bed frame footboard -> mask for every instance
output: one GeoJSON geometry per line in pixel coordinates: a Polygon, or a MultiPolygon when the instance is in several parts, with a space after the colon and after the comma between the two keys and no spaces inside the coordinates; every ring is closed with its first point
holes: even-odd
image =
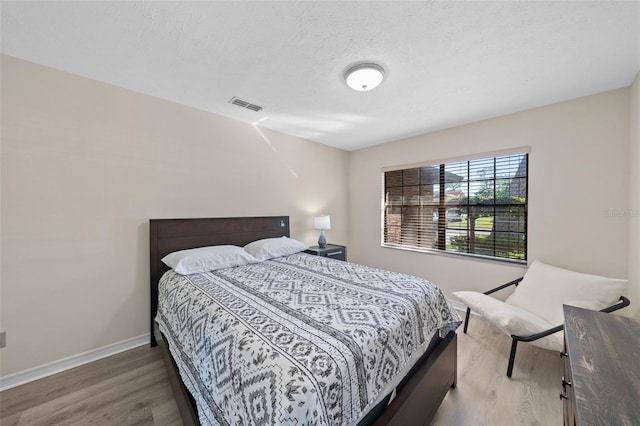
{"type": "MultiPolygon", "coordinates": [[[[451,388],[455,388],[457,380],[457,336],[456,332],[450,332],[433,350],[424,363],[417,368],[398,393],[397,397],[386,407],[382,413],[371,425],[375,426],[385,426],[428,425],[435,415],[443,399],[451,388]]],[[[169,379],[184,426],[193,426],[200,425],[194,400],[180,378],[177,366],[172,357],[164,336],[160,335],[158,342],[163,358],[169,379]]]]}
{"type": "Polygon", "coordinates": [[[457,336],[456,332],[450,332],[440,343],[426,360],[408,380],[403,388],[375,422],[374,426],[428,425],[435,415],[443,399],[451,388],[455,388],[457,380],[457,336]]]}

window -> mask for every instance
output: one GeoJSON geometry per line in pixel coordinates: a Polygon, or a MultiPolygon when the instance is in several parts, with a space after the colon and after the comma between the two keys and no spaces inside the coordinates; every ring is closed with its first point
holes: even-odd
{"type": "Polygon", "coordinates": [[[398,247],[476,255],[527,262],[527,197],[528,149],[520,149],[499,155],[478,157],[437,164],[414,165],[408,168],[388,168],[384,170],[383,246],[398,247]]]}

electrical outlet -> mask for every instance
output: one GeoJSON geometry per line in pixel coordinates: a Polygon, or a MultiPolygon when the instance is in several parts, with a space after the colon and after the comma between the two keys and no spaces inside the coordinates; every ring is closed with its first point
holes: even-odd
{"type": "Polygon", "coordinates": [[[6,332],[0,332],[0,348],[4,348],[6,345],[6,332]]]}

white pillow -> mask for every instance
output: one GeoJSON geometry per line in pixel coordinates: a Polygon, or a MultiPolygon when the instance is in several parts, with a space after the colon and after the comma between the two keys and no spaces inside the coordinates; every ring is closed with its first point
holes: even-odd
{"type": "Polygon", "coordinates": [[[537,259],[529,267],[523,279],[512,294],[506,299],[506,303],[519,307],[535,314],[555,326],[564,324],[562,304],[571,305],[593,310],[600,310],[616,303],[626,287],[627,280],[608,278],[599,276],[580,273],[545,264],[537,259]]]}
{"type": "Polygon", "coordinates": [[[285,256],[306,250],[307,248],[303,243],[297,240],[285,237],[279,238],[269,238],[255,241],[246,245],[244,248],[250,255],[261,261],[273,258],[285,256]]]}
{"type": "Polygon", "coordinates": [[[204,272],[254,263],[260,262],[240,247],[231,245],[220,245],[218,246],[213,246],[190,249],[173,252],[165,256],[162,260],[166,265],[170,267],[178,274],[185,275],[204,272]]]}
{"type": "MultiPolygon", "coordinates": [[[[531,313],[512,305],[506,303],[487,295],[481,293],[470,291],[459,291],[452,293],[457,297],[474,312],[480,313],[483,317],[508,335],[528,336],[553,328],[555,325],[549,323],[543,319],[531,313]]],[[[560,351],[563,347],[563,332],[558,332],[546,337],[529,343],[535,346],[547,349],[560,351]]]]}

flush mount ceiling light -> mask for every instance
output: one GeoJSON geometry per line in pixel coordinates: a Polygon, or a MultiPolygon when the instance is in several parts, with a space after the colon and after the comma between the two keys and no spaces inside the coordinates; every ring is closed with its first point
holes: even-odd
{"type": "Polygon", "coordinates": [[[372,63],[362,63],[352,67],[345,73],[345,79],[348,86],[357,91],[369,91],[380,85],[384,77],[384,69],[379,65],[372,63]]]}

